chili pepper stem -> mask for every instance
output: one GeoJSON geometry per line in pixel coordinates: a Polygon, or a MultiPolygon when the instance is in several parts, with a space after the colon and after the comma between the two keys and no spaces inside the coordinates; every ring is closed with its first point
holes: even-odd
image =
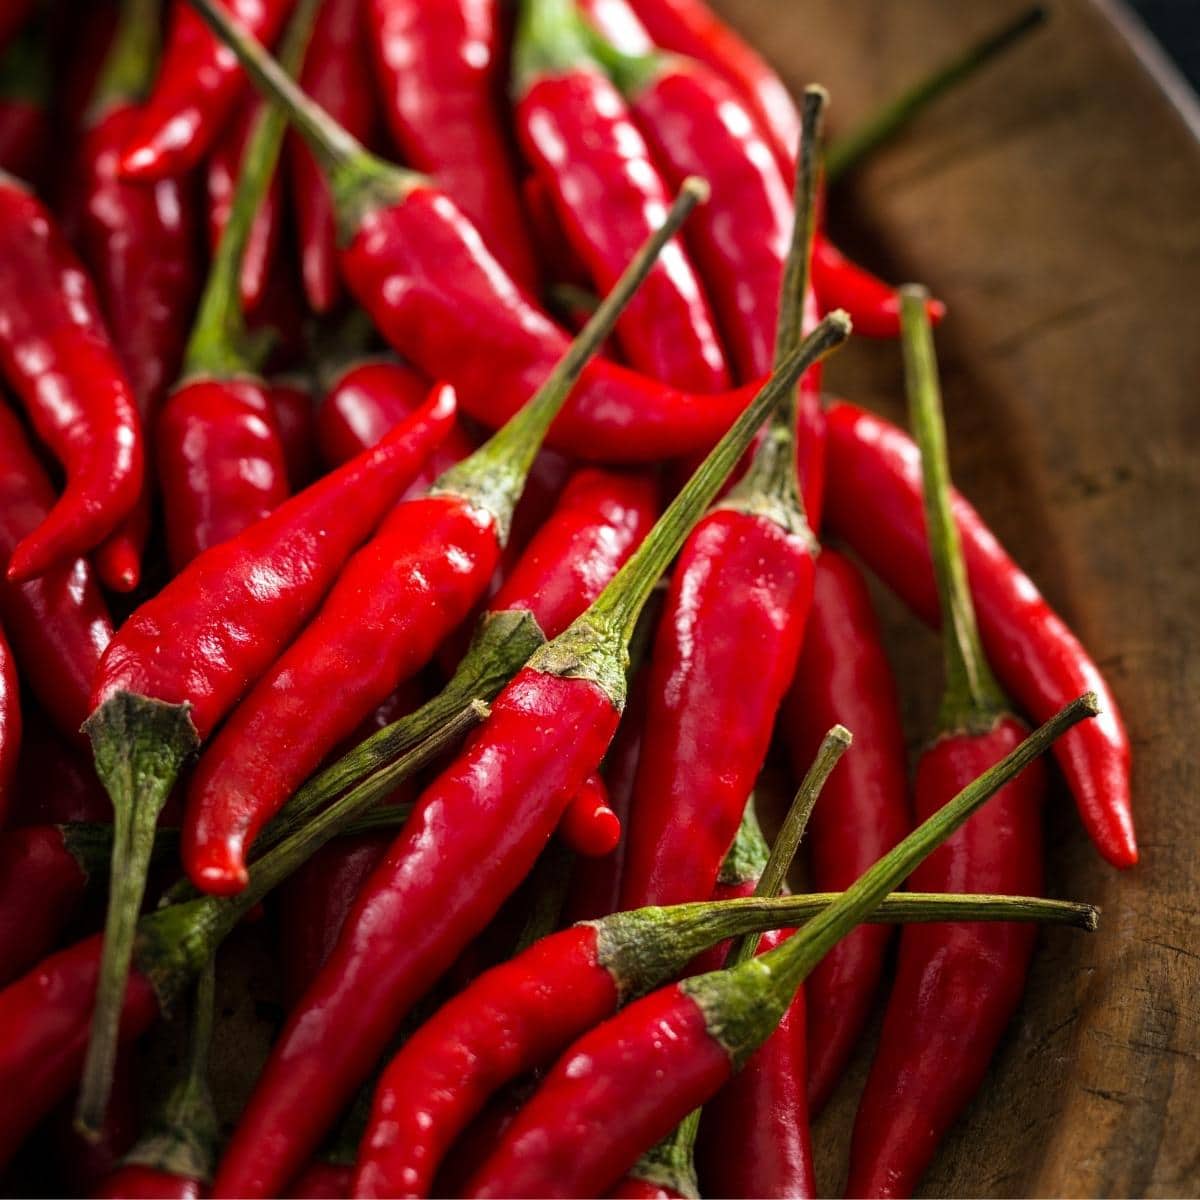
{"type": "Polygon", "coordinates": [[[114,830],[104,946],[90,1037],[75,1122],[85,1137],[94,1140],[100,1135],[110,1090],[116,1052],[117,1033],[135,935],[159,815],[183,763],[198,748],[200,740],[187,705],[173,705],[123,691],[109,699],[86,721],[84,729],[92,743],[96,772],[113,802],[114,830]]]}
{"type": "Polygon", "coordinates": [[[685,178],[662,225],[645,242],[533,397],[476,452],[447,470],[431,487],[431,494],[448,493],[466,497],[494,514],[506,540],[513,510],[522,491],[528,472],[549,428],[588,363],[612,331],[616,321],[654,265],[665,245],[672,239],[695,206],[708,197],[708,184],[700,178],[685,178]]]}
{"type": "Polygon", "coordinates": [[[183,1178],[211,1182],[218,1140],[218,1123],[208,1082],[209,1061],[212,1042],[215,994],[215,963],[211,958],[200,974],[195,989],[191,1038],[184,1076],[169,1094],[162,1111],[149,1124],[148,1132],[123,1159],[124,1164],[142,1165],[183,1178]]]}
{"type": "MultiPolygon", "coordinates": [[[[851,732],[841,725],[835,725],[825,736],[811,765],[799,787],[779,832],[775,838],[755,888],[755,895],[765,897],[781,894],[787,872],[795,857],[813,809],[826,780],[852,742],[851,732]]],[[[760,939],[756,934],[742,939],[730,949],[725,965],[731,967],[754,957],[760,939]]]]}
{"type": "MultiPolygon", "coordinates": [[[[252,333],[247,329],[240,296],[242,262],[256,216],[274,175],[280,157],[287,119],[278,102],[263,105],[243,152],[229,216],[219,242],[185,353],[183,378],[207,374],[226,379],[240,374],[258,374],[275,340],[275,331],[266,329],[252,333]]],[[[321,0],[300,0],[286,31],[278,65],[292,77],[299,73],[321,0]]]]}
{"type": "Polygon", "coordinates": [[[571,0],[521,0],[513,44],[511,82],[510,89],[516,98],[522,96],[539,77],[561,74],[590,59],[588,40],[582,28],[582,19],[571,0]]]}
{"type": "Polygon", "coordinates": [[[789,356],[747,406],[668,507],[645,540],[604,589],[593,605],[560,636],[549,643],[531,657],[529,667],[550,674],[591,679],[610,696],[619,709],[624,703],[628,646],[642,608],[660,577],[766,417],[791,389],[803,371],[842,344],[850,334],[851,322],[841,310],[829,314],[795,352],[789,356]]]}
{"type": "Polygon", "coordinates": [[[1032,733],[1007,756],[976,779],[864,873],[848,890],[783,945],[726,972],[715,972],[685,980],[678,986],[691,996],[706,1018],[710,1032],[725,1046],[737,1067],[769,1036],[799,986],[828,950],[857,925],[937,847],[965,823],[975,811],[1078,722],[1099,714],[1095,693],[1087,693],[1067,706],[1032,733]]]}
{"type": "Polygon", "coordinates": [[[902,334],[907,395],[914,434],[921,451],[925,515],[942,620],[942,634],[946,681],[938,722],[940,731],[986,731],[1009,708],[988,664],[981,643],[963,557],[960,537],[953,513],[945,425],[932,334],[927,309],[928,291],[916,285],[907,285],[900,290],[902,334]]]}
{"type": "Polygon", "coordinates": [[[200,16],[235,54],[257,88],[276,99],[329,178],[341,238],[348,239],[365,216],[399,201],[414,187],[425,181],[422,175],[394,167],[375,156],[307,96],[268,53],[216,0],[187,0],[200,16]]]}
{"type": "Polygon", "coordinates": [[[161,0],[122,0],[114,39],[106,56],[92,97],[87,116],[88,124],[95,124],[111,108],[123,103],[139,101],[146,95],[153,80],[153,72],[159,57],[161,0]]]}
{"type": "Polygon", "coordinates": [[[628,1175],[661,1187],[688,1200],[700,1200],[701,1194],[695,1164],[695,1146],[700,1124],[702,1110],[698,1108],[687,1115],[672,1133],[643,1154],[628,1175]]]}
{"type": "MultiPolygon", "coordinates": [[[[792,241],[784,268],[775,341],[776,366],[802,339],[805,304],[810,285],[812,247],[816,224],[816,197],[819,180],[821,128],[829,94],[819,85],[809,85],[804,92],[798,169],[796,173],[792,241]]],[[[794,389],[775,411],[755,456],[741,481],[730,492],[723,506],[767,515],[787,531],[808,536],[817,548],[805,514],[798,470],[796,447],[797,404],[794,389]]]]}
{"type": "Polygon", "coordinates": [[[831,184],[846,174],[899,132],[934,101],[974,74],[987,63],[1041,25],[1047,17],[1046,8],[1038,5],[1026,10],[1012,21],[995,30],[904,92],[852,132],[834,143],[827,158],[826,177],[831,184]]]}

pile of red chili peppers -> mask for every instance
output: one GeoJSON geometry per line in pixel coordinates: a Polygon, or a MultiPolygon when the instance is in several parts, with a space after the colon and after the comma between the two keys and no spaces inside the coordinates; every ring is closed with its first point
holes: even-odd
{"type": "Polygon", "coordinates": [[[810,1121],[838,1086],[876,1006],[887,1011],[853,1132],[847,1195],[909,1196],[982,1079],[1019,1002],[1041,922],[1096,927],[1089,906],[1043,899],[1042,807],[1069,790],[1097,851],[1117,869],[1136,864],[1128,736],[1098,666],[950,480],[933,341],[946,307],[919,287],[894,288],[842,254],[826,232],[827,186],[1040,21],[1033,12],[965,51],[823,154],[824,90],[794,100],[765,60],[699,0],[103,0],[9,2],[0,11],[0,1188],[101,1196],[815,1196],[810,1121]],[[911,783],[897,690],[863,568],[943,634],[945,699],[911,783]],[[853,336],[894,340],[914,432],[822,391],[821,362],[853,336]],[[208,1070],[248,989],[250,1003],[287,1010],[265,1064],[214,1107],[208,1070]],[[783,770],[800,788],[775,845],[769,785],[783,770]],[[276,969],[230,969],[229,938],[277,951],[276,969]],[[785,878],[799,843],[812,893],[786,894],[785,878]],[[172,1087],[148,1086],[147,1061],[178,1064],[172,1087]],[[1038,758],[1053,745],[1064,787],[1038,758]]]}

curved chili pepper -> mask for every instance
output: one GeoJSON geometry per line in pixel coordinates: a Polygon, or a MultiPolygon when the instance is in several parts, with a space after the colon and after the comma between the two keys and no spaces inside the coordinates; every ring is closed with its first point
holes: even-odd
{"type": "Polygon", "coordinates": [[[687,185],[662,226],[652,235],[550,378],[517,417],[475,453],[441,477],[428,496],[398,505],[375,538],[350,560],[318,614],[232,714],[192,777],[184,826],[183,861],[190,879],[203,890],[230,895],[246,885],[245,854],[260,829],[331,751],[390,691],[429,662],[438,645],[468,616],[492,577],[532,460],[585,364],[598,348],[660,250],[701,196],[700,186],[687,185]]]}
{"type": "Polygon", "coordinates": [[[276,509],[290,494],[285,448],[266,385],[255,379],[216,380],[201,378],[176,390],[161,411],[157,432],[157,452],[169,555],[172,569],[178,573],[200,553],[227,541],[276,509]]]}
{"type": "MultiPolygon", "coordinates": [[[[343,275],[349,288],[390,343],[421,371],[437,371],[455,385],[465,411],[493,428],[510,418],[561,357],[567,344],[564,334],[520,292],[455,205],[420,176],[398,171],[375,159],[308,100],[212,0],[190,0],[235,51],[257,84],[281,102],[326,169],[337,174],[335,201],[344,226],[343,275]]],[[[710,448],[754,394],[755,385],[712,395],[681,392],[599,359],[588,366],[573,399],[552,427],[546,444],[588,460],[613,462],[652,461],[710,448]]]]}
{"type": "Polygon", "coordinates": [[[625,655],[638,615],[660,574],[761,423],[811,361],[845,339],[845,324],[830,319],[757,395],[631,558],[584,614],[537,652],[498,697],[489,718],[462,753],[422,795],[407,826],[362,891],[331,959],[299,1005],[277,1043],[218,1172],[213,1195],[270,1195],[304,1162],[321,1133],[378,1056],[396,1022],[483,927],[532,866],[570,801],[599,763],[613,735],[623,700],[625,655]]]}
{"type": "MultiPolygon", "coordinates": [[[[1071,734],[1055,750],[1076,802],[1085,827],[1103,856],[1116,867],[1131,867],[1138,859],[1131,807],[1129,739],[1114,699],[1099,669],[1071,631],[1005,551],[975,509],[957,493],[953,504],[984,650],[1003,687],[1032,719],[1041,720],[1065,697],[1085,688],[1097,692],[1104,710],[1101,717],[1071,734]]],[[[919,454],[911,439],[898,427],[841,400],[829,408],[829,523],[923,621],[936,627],[939,611],[922,510],[919,454]]]]}
{"type": "Polygon", "coordinates": [[[10,798],[10,789],[19,761],[23,728],[23,724],[17,668],[1,625],[0,628],[0,828],[4,825],[8,814],[10,798]]]}
{"type": "Polygon", "coordinates": [[[49,92],[49,65],[45,39],[32,32],[4,48],[0,63],[0,170],[26,180],[41,178],[50,137],[47,103],[49,92]]]}
{"type": "MultiPolygon", "coordinates": [[[[826,785],[812,815],[807,832],[810,880],[815,891],[835,891],[849,887],[868,866],[893,847],[911,828],[906,752],[894,679],[882,644],[881,633],[862,574],[849,559],[826,546],[816,562],[812,609],[796,674],[781,710],[780,729],[797,776],[812,762],[826,730],[838,722],[855,731],[855,746],[826,785]]],[[[805,983],[809,1109],[820,1111],[842,1072],[869,1015],[883,972],[891,932],[882,926],[865,925],[837,943],[805,983]]]]}
{"type": "MultiPolygon", "coordinates": [[[[100,659],[112,636],[112,622],[87,560],[78,559],[20,585],[0,578],[0,617],[20,663],[23,679],[62,733],[78,742],[78,731],[89,710],[90,687],[100,659]]],[[[23,427],[6,405],[0,402],[0,561],[5,562],[31,531],[41,527],[55,500],[51,484],[25,437],[23,427]]]]}
{"type": "MultiPolygon", "coordinates": [[[[1020,1001],[1034,943],[1033,930],[1025,926],[956,924],[902,936],[897,976],[888,1005],[883,1034],[859,1107],[850,1155],[849,1195],[908,1196],[933,1156],[942,1137],[980,1085],[998,1041],[1020,1001]]],[[[925,290],[913,287],[902,290],[903,345],[910,419],[920,448],[924,511],[941,613],[945,684],[935,738],[918,763],[915,796],[918,819],[936,811],[972,778],[1006,756],[1022,739],[1026,728],[1010,713],[985,659],[978,632],[952,504],[945,429],[930,324],[924,314],[925,290]]],[[[991,803],[913,872],[913,887],[938,891],[984,888],[999,894],[1038,893],[1043,887],[1041,813],[1048,778],[1041,763],[1004,788],[991,803]]]]}
{"type": "MultiPolygon", "coordinates": [[[[167,177],[179,177],[196,166],[212,147],[245,88],[243,73],[184,0],[173,0],[166,42],[155,84],[121,159],[120,169],[127,178],[147,182],[167,177]]],[[[283,26],[295,0],[221,0],[261,43],[270,45],[283,26]]]]}
{"type": "MultiPolygon", "coordinates": [[[[629,256],[659,220],[669,204],[669,191],[623,100],[589,52],[571,0],[524,0],[513,50],[517,131],[524,154],[547,191],[568,241],[586,263],[591,281],[606,291],[629,256]]],[[[666,247],[647,283],[616,329],[627,362],[649,375],[689,391],[714,392],[729,386],[729,375],[708,299],[680,240],[666,247]]],[[[682,172],[677,183],[693,172],[682,172]]]]}
{"type": "MultiPolygon", "coordinates": [[[[179,369],[200,277],[193,191],[176,179],[163,179],[152,185],[130,185],[118,175],[118,158],[138,114],[138,105],[151,81],[158,38],[158,0],[125,0],[93,88],[78,150],[76,172],[79,189],[76,243],[93,276],[100,303],[131,384],[148,446],[152,445],[156,412],[179,369]]],[[[130,591],[139,583],[142,555],[149,529],[153,462],[148,460],[137,506],[95,554],[96,567],[105,583],[115,590],[130,591]]]]}
{"type": "MultiPolygon", "coordinates": [[[[222,131],[207,158],[206,181],[207,205],[207,234],[210,251],[215,253],[231,213],[234,194],[249,141],[264,108],[263,102],[250,92],[222,131]]],[[[280,248],[285,200],[283,178],[276,168],[256,209],[242,257],[240,276],[240,302],[248,315],[260,306],[275,266],[280,248]]]]}
{"type": "Polygon", "coordinates": [[[366,22],[388,125],[408,164],[432,175],[481,233],[489,250],[518,284],[532,294],[538,280],[533,255],[523,217],[504,130],[497,115],[496,98],[504,72],[499,6],[495,0],[449,0],[433,5],[416,0],[367,0],[366,22]]]}
{"type": "Polygon", "coordinates": [[[594,1196],[604,1194],[640,1155],[716,1092],[773,1031],[801,982],[835,941],[869,916],[880,900],[990,797],[1046,749],[1056,735],[1097,710],[1091,695],[1074,702],[959,794],[781,946],[730,969],[706,974],[651,992],[584,1035],[561,1056],[465,1190],[472,1197],[532,1195],[594,1196]]]}
{"type": "Polygon", "coordinates": [[[66,488],[43,522],[14,549],[8,565],[8,580],[24,582],[95,547],[133,507],[142,484],[143,454],[141,427],[130,386],[105,330],[92,284],[46,208],[18,182],[0,173],[0,369],[19,396],[38,435],[60,461],[66,472],[66,488]]]}
{"type": "Polygon", "coordinates": [[[94,1196],[126,1200],[137,1197],[199,1200],[212,1173],[218,1136],[218,1124],[208,1083],[208,1062],[212,1043],[215,978],[212,961],[202,972],[195,991],[188,1052],[179,1077],[158,1111],[151,1116],[143,1135],[123,1159],[120,1167],[101,1184],[94,1196]]]}
{"type": "MultiPolygon", "coordinates": [[[[366,538],[454,420],[453,394],[439,387],[421,411],[372,450],[309,487],[233,539],[205,553],[127,620],[98,667],[87,726],[99,774],[113,800],[117,828],[107,945],[110,956],[128,955],[128,936],[144,891],[143,849],[129,849],[125,841],[133,830],[141,848],[183,763],[302,627],[356,546],[366,538]]],[[[123,962],[99,994],[95,1027],[107,1039],[124,969],[123,962]]]]}
{"type": "Polygon", "coordinates": [[[611,853],[618,843],[621,833],[621,821],[609,805],[606,787],[601,776],[593,771],[568,804],[556,834],[571,850],[584,857],[599,858],[611,853]]]}
{"type": "MultiPolygon", "coordinates": [[[[338,375],[328,389],[317,411],[316,434],[323,461],[330,467],[337,466],[376,443],[399,422],[407,418],[428,393],[429,383],[417,371],[398,361],[368,359],[355,362],[338,375]]],[[[405,494],[405,499],[424,494],[440,475],[473,452],[477,446],[457,421],[445,439],[429,458],[425,467],[405,494]]]]}
{"type": "Polygon", "coordinates": [[[87,889],[89,877],[97,868],[104,868],[111,848],[111,833],[102,826],[78,827],[51,825],[29,827],[0,833],[0,986],[20,976],[54,946],[58,937],[77,910],[87,889]]]}
{"type": "MultiPolygon", "coordinates": [[[[675,567],[652,652],[647,726],[654,734],[642,746],[631,809],[621,891],[621,908],[698,899],[710,896],[767,752],[779,706],[795,672],[811,602],[816,543],[805,517],[797,470],[794,406],[790,404],[774,419],[751,465],[734,490],[691,533],[675,567]]],[[[816,179],[813,133],[798,178],[797,214],[787,269],[776,282],[779,288],[777,354],[783,356],[798,339],[807,275],[816,179]]],[[[824,95],[813,91],[806,103],[807,130],[816,131],[824,95]]]]}
{"type": "MultiPolygon", "coordinates": [[[[376,121],[376,103],[371,78],[362,65],[369,51],[366,38],[364,5],[358,0],[325,0],[301,76],[301,87],[358,140],[368,141],[376,121]]],[[[289,146],[291,197],[301,255],[301,274],[310,309],[320,314],[331,310],[342,288],[337,263],[336,225],[332,198],[319,166],[300,139],[293,136],[289,146]]]]}
{"type": "MultiPolygon", "coordinates": [[[[261,900],[327,841],[347,827],[348,820],[381,798],[381,789],[393,787],[455,746],[485,710],[473,704],[390,767],[382,787],[358,789],[360,796],[347,796],[255,864],[252,886],[234,901],[205,897],[159,910],[140,920],[133,968],[119,1005],[119,1034],[123,1043],[131,1043],[154,1022],[159,1013],[176,1005],[227,936],[261,900]]],[[[0,1165],[4,1165],[27,1134],[80,1076],[102,976],[103,938],[98,934],[46,959],[26,975],[0,991],[0,1027],[17,1034],[0,1039],[0,1165]]]]}

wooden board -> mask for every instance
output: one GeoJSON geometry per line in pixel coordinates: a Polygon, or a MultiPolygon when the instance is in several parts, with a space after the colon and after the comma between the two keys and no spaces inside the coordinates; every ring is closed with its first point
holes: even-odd
{"type": "MultiPolygon", "coordinates": [[[[945,1146],[921,1188],[924,1195],[1196,1195],[1200,1189],[1200,865],[1195,732],[1200,719],[1197,619],[1200,603],[1200,149],[1187,120],[1117,27],[1123,11],[1082,0],[1060,0],[1046,29],[939,106],[847,183],[834,198],[835,230],[850,250],[892,279],[920,278],[949,303],[951,315],[938,335],[956,479],[1095,654],[1115,688],[1132,732],[1142,864],[1123,876],[1105,867],[1090,849],[1061,787],[1049,819],[1049,872],[1053,894],[1097,902],[1105,915],[1095,937],[1056,932],[1042,937],[1025,1003],[979,1097],[945,1146]]],[[[940,0],[724,0],[718,6],[766,52],[794,89],[815,80],[831,89],[833,134],[1021,5],[940,0]]],[[[902,420],[899,355],[892,345],[859,342],[830,365],[833,389],[902,420]]],[[[929,727],[936,691],[935,642],[890,603],[888,621],[913,739],[929,727]]],[[[870,1047],[814,1131],[823,1195],[841,1195],[847,1138],[870,1047]]]]}

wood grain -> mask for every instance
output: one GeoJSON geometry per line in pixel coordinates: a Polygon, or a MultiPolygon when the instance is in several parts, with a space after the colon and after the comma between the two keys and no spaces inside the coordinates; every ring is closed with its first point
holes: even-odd
{"type": "MultiPolygon", "coordinates": [[[[1049,816],[1049,874],[1055,894],[1098,902],[1105,914],[1099,935],[1045,934],[1040,944],[1027,997],[979,1098],[952,1134],[923,1184],[924,1195],[1185,1196],[1200,1193],[1200,863],[1195,731],[1200,720],[1200,671],[1197,660],[1200,566],[1200,149],[1188,126],[1097,4],[1061,0],[1045,30],[930,112],[844,185],[831,204],[840,239],[889,278],[919,278],[949,303],[951,315],[938,335],[956,478],[1099,660],[1115,687],[1133,736],[1141,865],[1125,875],[1105,867],[1089,847],[1061,786],[1049,816]]],[[[815,79],[831,89],[833,132],[851,124],[966,41],[1001,22],[1019,4],[952,4],[944,0],[725,0],[717,6],[769,55],[794,90],[815,79]]],[[[932,639],[881,594],[914,742],[930,724],[937,686],[932,639]]],[[[829,367],[832,388],[902,420],[899,358],[895,346],[857,342],[829,367]]],[[[871,1047],[867,1046],[816,1130],[822,1195],[840,1195],[848,1134],[871,1047]]]]}

